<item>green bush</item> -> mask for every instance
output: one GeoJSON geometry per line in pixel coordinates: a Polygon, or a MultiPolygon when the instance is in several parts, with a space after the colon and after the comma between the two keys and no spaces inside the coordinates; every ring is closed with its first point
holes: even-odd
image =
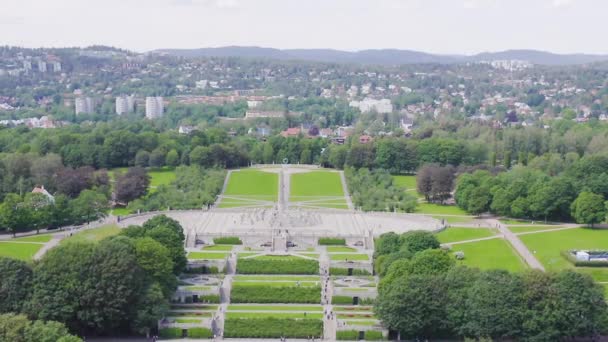
{"type": "MultiPolygon", "coordinates": [[[[348,274],[348,269],[346,268],[330,268],[330,275],[338,275],[347,276],[348,274]]],[[[357,276],[365,276],[370,275],[372,274],[368,271],[364,269],[354,269],[353,268],[352,275],[357,276]]]]}
{"type": "Polygon", "coordinates": [[[193,338],[209,338],[213,337],[213,334],[211,330],[206,328],[190,328],[187,333],[188,337],[193,338]]]}
{"type": "Polygon", "coordinates": [[[159,336],[164,339],[182,338],[182,329],[178,328],[165,328],[159,330],[159,336]]]}
{"type": "Polygon", "coordinates": [[[354,330],[347,330],[345,331],[337,331],[336,334],[336,339],[339,340],[358,340],[359,338],[359,332],[354,330]]]}
{"type": "Polygon", "coordinates": [[[318,243],[320,245],[346,245],[346,243],[345,239],[339,238],[319,238],[318,243]]]}
{"type": "Polygon", "coordinates": [[[216,244],[236,245],[242,245],[242,242],[240,238],[238,237],[219,237],[213,239],[215,245],[216,244]]]}
{"type": "Polygon", "coordinates": [[[321,297],[321,287],[269,287],[261,285],[259,286],[244,286],[234,285],[231,291],[231,302],[234,303],[320,303],[321,297]]]}
{"type": "Polygon", "coordinates": [[[206,303],[220,303],[220,296],[218,295],[201,295],[203,296],[199,296],[199,302],[206,303]]]}
{"type": "Polygon", "coordinates": [[[377,331],[369,330],[365,332],[365,340],[370,341],[376,341],[383,340],[385,339],[382,333],[383,332],[377,331]]]}
{"type": "Polygon", "coordinates": [[[332,299],[332,304],[343,305],[352,305],[353,303],[353,298],[349,296],[333,296],[332,299]]]}
{"type": "Polygon", "coordinates": [[[323,324],[322,320],[310,319],[295,319],[273,318],[239,319],[233,319],[229,318],[225,321],[224,330],[224,337],[229,338],[277,338],[281,337],[292,338],[305,338],[311,336],[320,337],[323,332],[323,324]]]}
{"type": "Polygon", "coordinates": [[[217,266],[200,266],[202,267],[188,268],[184,271],[184,273],[189,274],[218,274],[219,270],[217,266]]]}
{"type": "Polygon", "coordinates": [[[319,266],[318,261],[306,259],[296,260],[268,260],[251,258],[253,259],[239,259],[237,263],[237,273],[244,274],[319,274],[319,266]]]}
{"type": "Polygon", "coordinates": [[[375,299],[373,298],[359,298],[359,305],[374,305],[375,303],[375,299]]]}

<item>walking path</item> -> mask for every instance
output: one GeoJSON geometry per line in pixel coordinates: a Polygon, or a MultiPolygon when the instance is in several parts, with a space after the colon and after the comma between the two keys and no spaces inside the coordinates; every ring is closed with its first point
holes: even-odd
{"type": "Polygon", "coordinates": [[[444,243],[442,245],[448,246],[452,245],[469,243],[481,241],[490,240],[498,238],[504,238],[504,235],[502,234],[498,234],[493,236],[487,237],[474,239],[459,241],[444,243]]]}
{"type": "Polygon", "coordinates": [[[339,171],[342,185],[348,208],[348,209],[353,210],[354,210],[354,206],[352,202],[352,199],[349,192],[345,176],[344,171],[339,171]]]}
{"type": "Polygon", "coordinates": [[[278,204],[279,210],[284,210],[288,209],[288,205],[290,193],[290,176],[289,172],[285,172],[285,167],[283,167],[279,173],[279,202],[278,204]]]}
{"type": "Polygon", "coordinates": [[[492,226],[497,228],[501,232],[504,237],[515,249],[518,253],[526,262],[531,268],[538,269],[543,271],[545,270],[541,263],[536,258],[517,236],[507,228],[507,226],[503,224],[499,221],[495,219],[488,219],[487,222],[492,226]]]}

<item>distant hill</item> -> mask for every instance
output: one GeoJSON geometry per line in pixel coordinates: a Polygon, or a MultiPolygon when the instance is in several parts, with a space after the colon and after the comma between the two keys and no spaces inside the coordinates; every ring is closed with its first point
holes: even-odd
{"type": "Polygon", "coordinates": [[[487,52],[469,56],[461,55],[441,55],[409,50],[388,49],[372,50],[364,50],[352,52],[328,49],[280,49],[256,47],[228,46],[226,47],[191,49],[163,49],[152,51],[158,53],[166,53],[171,55],[187,57],[234,57],[261,58],[285,60],[300,60],[324,62],[368,64],[390,65],[409,64],[432,63],[445,64],[507,59],[514,60],[522,60],[541,65],[569,65],[582,64],[608,60],[608,55],[572,54],[557,54],[535,50],[510,50],[498,52],[487,52]]]}

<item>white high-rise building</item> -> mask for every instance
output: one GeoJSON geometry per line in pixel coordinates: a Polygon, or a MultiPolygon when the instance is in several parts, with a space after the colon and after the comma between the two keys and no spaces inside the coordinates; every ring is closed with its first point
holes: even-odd
{"type": "Polygon", "coordinates": [[[45,61],[39,60],[38,63],[38,68],[39,72],[46,72],[47,70],[47,63],[45,61]]]}
{"type": "Polygon", "coordinates": [[[74,102],[75,106],[75,114],[85,113],[89,114],[94,112],[94,102],[92,98],[88,97],[77,97],[74,102]]]}
{"type": "Polygon", "coordinates": [[[121,115],[125,113],[135,112],[134,111],[135,97],[132,95],[129,96],[118,96],[116,99],[116,114],[121,115]]]}
{"type": "Polygon", "coordinates": [[[61,72],[61,63],[57,61],[56,61],[52,62],[53,73],[54,72],[61,72]]]}
{"type": "Polygon", "coordinates": [[[146,118],[150,119],[154,119],[162,117],[163,115],[164,110],[163,99],[162,97],[146,97],[146,118]]]}

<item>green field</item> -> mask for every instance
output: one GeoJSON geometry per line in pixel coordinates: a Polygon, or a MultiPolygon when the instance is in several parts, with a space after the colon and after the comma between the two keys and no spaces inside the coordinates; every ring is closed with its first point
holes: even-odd
{"type": "Polygon", "coordinates": [[[68,237],[61,241],[61,243],[78,242],[94,242],[99,241],[107,237],[111,236],[116,235],[120,232],[120,228],[114,224],[111,224],[103,226],[97,228],[85,230],[75,233],[72,236],[68,237]]]}
{"type": "MultiPolygon", "coordinates": [[[[575,267],[559,254],[561,251],[573,249],[608,249],[608,230],[581,228],[550,232],[521,235],[519,237],[530,250],[539,260],[547,270],[559,270],[575,267]]],[[[590,268],[576,267],[576,270],[590,274],[598,281],[608,281],[608,269],[604,268],[590,268]]]]}
{"type": "Polygon", "coordinates": [[[151,191],[155,191],[155,187],[156,188],[161,185],[168,185],[176,179],[176,174],[174,169],[170,168],[162,168],[158,169],[154,169],[147,172],[150,177],[150,185],[151,191]]]}
{"type": "Polygon", "coordinates": [[[535,231],[548,230],[561,228],[565,228],[564,226],[554,225],[531,225],[527,226],[508,226],[508,229],[517,234],[518,233],[534,232],[535,231]]]}
{"type": "Polygon", "coordinates": [[[210,251],[230,251],[233,249],[233,245],[211,245],[213,246],[209,246],[203,247],[203,250],[210,251]]]}
{"type": "Polygon", "coordinates": [[[289,275],[283,275],[285,276],[277,275],[237,275],[233,277],[235,281],[249,281],[247,280],[254,281],[320,281],[320,276],[311,276],[289,275]]]}
{"type": "Polygon", "coordinates": [[[320,306],[316,306],[308,305],[310,306],[296,305],[228,305],[228,311],[236,311],[234,310],[243,311],[322,311],[324,307],[320,306]]]}
{"type": "Polygon", "coordinates": [[[297,286],[306,287],[310,287],[319,286],[319,281],[313,282],[315,281],[299,281],[299,286],[297,281],[237,281],[239,280],[233,282],[233,285],[244,286],[254,286],[277,287],[293,287],[297,286]]]}
{"type": "Polygon", "coordinates": [[[24,237],[16,238],[9,241],[12,241],[27,242],[44,243],[49,242],[52,238],[52,234],[40,234],[42,235],[37,235],[24,237]]]}
{"type": "Polygon", "coordinates": [[[304,318],[311,319],[323,319],[323,313],[311,313],[301,312],[302,313],[291,312],[230,312],[230,311],[226,313],[226,318],[270,318],[268,317],[281,318],[304,319],[304,318]]]}
{"type": "Polygon", "coordinates": [[[228,255],[228,253],[224,253],[200,252],[192,252],[188,253],[187,258],[193,260],[212,260],[225,259],[228,255]]]}
{"type": "Polygon", "coordinates": [[[327,252],[331,253],[340,252],[356,252],[356,250],[355,248],[340,246],[328,246],[327,248],[326,246],[327,252]]]}
{"type": "Polygon", "coordinates": [[[437,215],[452,215],[465,216],[469,219],[473,218],[465,211],[458,207],[454,205],[443,205],[432,203],[418,203],[415,213],[419,213],[437,215]]]}
{"type": "Polygon", "coordinates": [[[344,192],[342,186],[339,172],[325,171],[313,171],[315,172],[296,173],[291,175],[291,184],[290,193],[291,197],[308,196],[316,197],[317,196],[344,196],[344,192]]]}
{"type": "Polygon", "coordinates": [[[423,198],[425,197],[421,194],[417,192],[417,185],[416,176],[414,175],[394,175],[393,178],[394,184],[398,185],[399,186],[404,187],[409,194],[414,195],[419,198],[423,198]]]}
{"type": "Polygon", "coordinates": [[[495,235],[495,233],[489,229],[485,228],[466,228],[450,227],[436,234],[437,238],[441,243],[445,243],[469,240],[488,237],[495,235]]]}
{"type": "Polygon", "coordinates": [[[12,240],[5,241],[0,241],[0,257],[8,257],[12,258],[26,261],[31,260],[36,253],[43,247],[43,243],[31,243],[11,242],[12,240]]]}
{"type": "Polygon", "coordinates": [[[514,272],[528,268],[512,248],[507,241],[498,238],[496,239],[453,245],[451,252],[463,251],[465,255],[465,259],[456,263],[472,267],[476,267],[482,269],[503,269],[514,272]]]}
{"type": "Polygon", "coordinates": [[[255,206],[264,205],[264,201],[275,202],[278,197],[278,174],[274,173],[251,169],[234,171],[230,174],[224,195],[230,198],[223,198],[219,204],[219,208],[229,208],[247,206],[255,206]]]}
{"type": "Polygon", "coordinates": [[[330,259],[333,260],[346,261],[344,260],[353,261],[368,261],[370,257],[366,254],[354,254],[350,253],[352,254],[330,254],[330,259]]]}

